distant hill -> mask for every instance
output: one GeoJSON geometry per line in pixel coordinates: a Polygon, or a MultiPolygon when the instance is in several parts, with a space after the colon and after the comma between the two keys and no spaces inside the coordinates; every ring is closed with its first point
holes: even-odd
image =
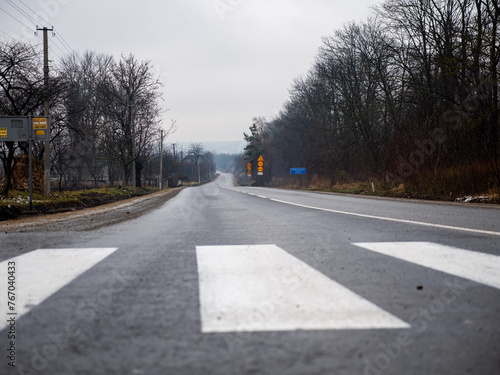
{"type": "MultiPolygon", "coordinates": [[[[221,141],[219,142],[198,142],[203,144],[205,151],[209,151],[213,153],[220,154],[238,154],[242,153],[246,145],[246,141],[221,141]]],[[[183,142],[179,142],[178,144],[183,150],[188,150],[191,143],[183,142]]]]}

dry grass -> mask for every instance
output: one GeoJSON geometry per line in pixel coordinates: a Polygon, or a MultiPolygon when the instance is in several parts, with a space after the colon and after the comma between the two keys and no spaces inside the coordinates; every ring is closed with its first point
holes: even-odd
{"type": "Polygon", "coordinates": [[[368,178],[360,181],[344,174],[341,179],[337,174],[332,178],[316,175],[298,176],[273,179],[273,186],[295,189],[302,189],[331,192],[370,195],[377,195],[397,197],[407,197],[454,201],[465,196],[488,196],[488,202],[500,203],[500,189],[488,163],[474,163],[469,165],[461,165],[436,171],[419,170],[402,183],[398,182],[394,185],[380,179],[372,179],[368,178]],[[372,180],[375,191],[372,190],[372,180]]]}
{"type": "Polygon", "coordinates": [[[414,194],[419,194],[431,196],[454,198],[461,197],[465,195],[498,195],[500,191],[495,178],[491,171],[491,169],[487,163],[475,163],[471,165],[461,165],[440,170],[436,172],[426,171],[418,172],[409,178],[406,184],[406,189],[414,194]]]}

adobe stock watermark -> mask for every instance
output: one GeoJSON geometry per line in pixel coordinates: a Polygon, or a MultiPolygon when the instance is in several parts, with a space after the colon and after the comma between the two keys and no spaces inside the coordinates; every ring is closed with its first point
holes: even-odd
{"type": "Polygon", "coordinates": [[[221,21],[225,20],[226,13],[232,13],[237,7],[241,6],[244,1],[245,0],[217,0],[213,1],[213,7],[218,16],[221,21]]]}
{"type": "Polygon", "coordinates": [[[115,271],[113,277],[106,288],[100,289],[94,298],[82,301],[78,304],[76,317],[66,322],[60,331],[48,334],[48,342],[40,347],[31,349],[31,355],[28,363],[20,363],[16,366],[18,375],[30,375],[37,374],[46,370],[50,362],[58,357],[60,353],[70,345],[70,341],[74,340],[83,334],[83,328],[94,321],[100,311],[111,303],[114,295],[118,294],[123,292],[129,284],[131,280],[115,271]]]}
{"type": "Polygon", "coordinates": [[[363,358],[365,366],[363,375],[380,375],[391,366],[391,364],[401,356],[405,349],[409,347],[415,342],[415,338],[426,331],[431,323],[435,321],[437,317],[445,312],[447,306],[454,302],[468,287],[467,285],[460,285],[455,277],[454,282],[445,281],[446,287],[441,290],[440,297],[434,301],[425,308],[420,308],[409,317],[409,322],[412,326],[412,330],[399,333],[397,337],[392,341],[388,343],[383,342],[379,344],[381,350],[373,359],[363,358]]]}
{"type": "MultiPolygon", "coordinates": [[[[34,9],[36,14],[30,14],[31,19],[25,16],[21,19],[23,24],[21,29],[21,33],[22,37],[28,39],[32,38],[35,30],[35,26],[34,24],[32,30],[25,25],[31,25],[34,19],[41,24],[38,26],[49,26],[50,20],[56,16],[60,11],[61,7],[68,4],[73,0],[39,0],[37,3],[39,9],[34,9]]],[[[33,5],[30,6],[33,8],[33,5]]]]}
{"type": "Polygon", "coordinates": [[[284,285],[284,289],[273,294],[273,296],[269,300],[263,301],[256,307],[251,315],[250,315],[239,324],[236,332],[227,334],[223,336],[225,342],[230,353],[234,353],[237,346],[243,344],[246,339],[245,333],[252,332],[265,321],[275,314],[279,304],[283,302],[287,294],[293,293],[299,286],[302,281],[302,278],[297,270],[291,271],[291,270],[282,275],[281,280],[284,285]]]}
{"type": "MultiPolygon", "coordinates": [[[[398,158],[398,165],[396,173],[387,172],[387,176],[392,179],[401,183],[407,178],[413,175],[426,161],[429,158],[438,151],[442,145],[446,143],[449,139],[446,133],[446,129],[438,127],[433,130],[429,138],[422,140],[416,140],[415,143],[416,148],[405,158],[400,154],[398,158]]],[[[456,105],[451,109],[444,112],[442,118],[447,128],[456,131],[460,129],[464,123],[470,121],[472,115],[476,113],[480,107],[481,103],[481,99],[475,96],[469,95],[463,102],[461,106],[456,105]]],[[[471,90],[475,93],[480,92],[485,93],[493,87],[498,86],[497,81],[480,86],[475,90],[471,90]]]]}
{"type": "Polygon", "coordinates": [[[422,141],[418,140],[415,141],[417,148],[409,154],[407,161],[402,155],[399,155],[399,162],[397,172],[397,174],[387,172],[388,177],[401,183],[407,178],[414,174],[418,168],[424,164],[427,158],[432,156],[438,149],[441,145],[445,143],[448,139],[445,131],[440,128],[435,128],[431,134],[431,137],[422,141]]]}

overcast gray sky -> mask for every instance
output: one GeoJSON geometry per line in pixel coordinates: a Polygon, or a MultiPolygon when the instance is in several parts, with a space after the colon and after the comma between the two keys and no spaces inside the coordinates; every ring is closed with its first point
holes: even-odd
{"type": "Polygon", "coordinates": [[[34,22],[9,3],[13,2],[33,18],[40,17],[46,20],[45,24],[40,20],[38,26],[54,26],[57,37],[50,37],[51,57],[56,62],[67,52],[64,41],[75,51],[93,50],[117,56],[133,53],[139,60],[151,60],[164,85],[164,106],[170,110],[165,114],[164,127],[173,119],[177,120],[178,131],[169,137],[169,142],[240,141],[251,124],[252,117],[261,116],[270,118],[279,111],[288,97],[288,91],[294,78],[306,73],[312,64],[323,36],[331,34],[348,21],[365,20],[372,13],[370,8],[381,0],[169,0],[162,1],[144,0],[0,0],[0,37],[30,38],[35,43],[41,43],[41,35],[33,37],[34,22]]]}

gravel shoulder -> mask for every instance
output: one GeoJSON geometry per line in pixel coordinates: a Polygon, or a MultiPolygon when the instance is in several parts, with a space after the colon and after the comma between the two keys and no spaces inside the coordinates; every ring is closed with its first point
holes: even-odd
{"type": "Polygon", "coordinates": [[[48,230],[55,231],[89,231],[112,225],[137,218],[160,206],[177,195],[183,188],[181,187],[158,192],[139,197],[132,198],[87,209],[48,215],[39,216],[17,220],[12,220],[0,222],[0,231],[3,232],[27,231],[32,232],[44,231],[48,230]]]}

